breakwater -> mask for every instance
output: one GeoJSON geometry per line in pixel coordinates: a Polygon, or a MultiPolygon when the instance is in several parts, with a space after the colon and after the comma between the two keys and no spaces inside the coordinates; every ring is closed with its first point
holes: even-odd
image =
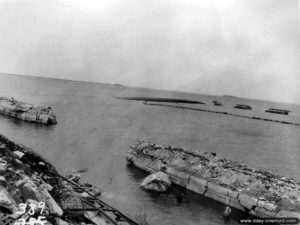
{"type": "Polygon", "coordinates": [[[250,168],[243,164],[237,163],[219,156],[214,153],[208,153],[173,147],[160,145],[144,141],[139,141],[131,147],[127,154],[126,158],[129,163],[145,171],[151,172],[163,171],[169,176],[171,181],[176,184],[187,189],[222,203],[260,218],[266,218],[287,217],[300,218],[300,185],[294,180],[263,170],[250,168]]]}
{"type": "Polygon", "coordinates": [[[51,108],[52,107],[36,107],[31,104],[26,103],[12,99],[4,98],[6,97],[1,97],[0,100],[0,114],[1,114],[19,119],[30,122],[32,122],[50,125],[51,124],[55,124],[57,123],[56,118],[51,108]]]}
{"type": "Polygon", "coordinates": [[[161,102],[176,103],[180,103],[197,104],[205,104],[205,103],[198,101],[188,100],[184,99],[170,98],[162,98],[144,97],[115,97],[119,99],[130,100],[136,101],[153,102],[161,102]]]}
{"type": "Polygon", "coordinates": [[[206,112],[211,113],[221,114],[226,115],[237,117],[250,119],[259,120],[270,122],[274,122],[277,123],[295,125],[300,126],[300,123],[293,122],[285,120],[273,119],[256,116],[247,115],[243,115],[236,113],[231,113],[226,111],[220,110],[205,109],[188,107],[188,106],[171,105],[158,103],[143,103],[146,105],[158,106],[176,108],[189,110],[206,112]]]}
{"type": "MultiPolygon", "coordinates": [[[[204,102],[183,99],[169,98],[163,98],[143,97],[116,97],[116,98],[124,100],[138,101],[142,101],[144,105],[157,106],[175,108],[189,110],[220,114],[249,119],[260,120],[269,122],[273,122],[277,123],[295,125],[300,126],[300,123],[281,118],[279,119],[275,119],[271,118],[263,117],[260,115],[254,115],[256,114],[250,115],[246,115],[241,113],[235,112],[237,113],[226,111],[228,110],[221,110],[221,108],[219,108],[223,106],[222,102],[214,101],[213,100],[214,106],[217,106],[217,108],[211,108],[206,106],[210,106],[204,102]],[[196,108],[192,107],[192,105],[204,105],[204,107],[198,107],[196,108]]],[[[249,111],[253,108],[247,105],[241,105],[237,105],[232,108],[240,108],[244,110],[245,110],[245,106],[249,111]]]]}

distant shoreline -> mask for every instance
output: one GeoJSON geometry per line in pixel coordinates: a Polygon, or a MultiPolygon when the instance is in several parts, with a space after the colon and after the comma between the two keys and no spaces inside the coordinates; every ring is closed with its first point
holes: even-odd
{"type": "Polygon", "coordinates": [[[194,92],[183,91],[164,89],[160,89],[145,87],[130,86],[116,83],[103,83],[94,81],[94,82],[91,81],[77,80],[62,78],[48,77],[44,77],[40,75],[27,75],[23,74],[5,73],[0,72],[0,75],[9,76],[21,77],[26,78],[26,77],[30,78],[34,78],[51,80],[68,81],[78,83],[86,83],[96,85],[98,84],[103,85],[131,88],[140,89],[151,90],[155,91],[172,92],[187,94],[200,95],[211,97],[232,98],[247,100],[254,101],[258,101],[260,102],[280,104],[291,105],[300,106],[300,103],[286,102],[281,102],[269,100],[261,99],[250,98],[225,94],[221,95],[213,94],[209,94],[194,92]]]}

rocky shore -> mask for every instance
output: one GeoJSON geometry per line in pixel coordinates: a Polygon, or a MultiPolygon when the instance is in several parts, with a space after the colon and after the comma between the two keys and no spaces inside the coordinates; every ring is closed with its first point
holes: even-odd
{"type": "Polygon", "coordinates": [[[9,99],[4,97],[0,97],[0,114],[1,114],[19,119],[30,122],[32,122],[50,125],[51,124],[55,124],[57,123],[56,118],[51,108],[52,107],[36,107],[31,104],[26,103],[12,99],[9,99]]]}
{"type": "Polygon", "coordinates": [[[162,171],[168,175],[172,183],[237,209],[248,213],[253,216],[261,218],[279,218],[283,217],[300,218],[300,185],[294,180],[263,170],[250,168],[243,164],[237,163],[219,156],[214,153],[210,153],[195,151],[188,149],[160,145],[145,141],[139,141],[131,147],[127,154],[126,158],[129,163],[145,171],[152,173],[162,171]]]}
{"type": "Polygon", "coordinates": [[[98,198],[101,193],[99,189],[87,183],[80,183],[80,172],[75,172],[66,178],[60,175],[52,165],[47,161],[27,147],[17,144],[0,134],[0,225],[32,225],[37,224],[60,225],[138,225],[137,223],[116,209],[110,206],[98,198]]]}

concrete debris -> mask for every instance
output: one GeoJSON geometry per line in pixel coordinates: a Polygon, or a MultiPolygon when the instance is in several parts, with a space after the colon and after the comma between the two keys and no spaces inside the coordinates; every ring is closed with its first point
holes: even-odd
{"type": "MultiPolygon", "coordinates": [[[[106,225],[118,224],[116,218],[116,213],[122,220],[124,225],[137,225],[136,223],[117,210],[109,206],[98,198],[101,194],[101,190],[88,183],[80,184],[80,173],[86,172],[86,169],[72,173],[69,177],[70,179],[61,176],[50,163],[45,160],[31,150],[23,146],[19,145],[0,135],[0,224],[8,225],[17,224],[23,224],[21,220],[29,222],[34,220],[38,220],[39,216],[45,217],[47,222],[43,223],[49,225],[93,225],[97,224],[106,225]],[[111,215],[106,214],[102,209],[104,205],[111,215]],[[28,212],[33,209],[32,214],[28,212]]],[[[41,224],[36,221],[35,224],[41,224]]]]}
{"type": "Polygon", "coordinates": [[[168,175],[163,172],[158,172],[148,176],[142,181],[141,186],[144,189],[149,191],[160,192],[166,192],[171,184],[171,182],[168,175]]]}
{"type": "Polygon", "coordinates": [[[7,162],[4,160],[0,158],[0,175],[5,173],[7,168],[7,162]]]}
{"type": "Polygon", "coordinates": [[[25,154],[19,151],[15,151],[13,152],[18,158],[22,158],[24,155],[25,154]]]}
{"type": "Polygon", "coordinates": [[[254,216],[263,217],[280,217],[284,216],[289,217],[291,212],[300,219],[300,185],[294,180],[263,170],[250,168],[243,164],[232,161],[219,156],[215,153],[209,153],[186,149],[159,145],[145,141],[138,141],[136,144],[132,145],[126,156],[127,161],[131,164],[148,172],[153,173],[160,171],[164,171],[169,177],[171,182],[178,185],[242,211],[251,212],[254,216]]]}
{"type": "Polygon", "coordinates": [[[13,213],[16,212],[17,208],[17,205],[13,198],[11,196],[3,186],[0,186],[0,207],[1,207],[5,208],[9,210],[13,213]]]}
{"type": "Polygon", "coordinates": [[[6,181],[6,178],[4,176],[0,176],[0,185],[5,185],[6,181]]]}

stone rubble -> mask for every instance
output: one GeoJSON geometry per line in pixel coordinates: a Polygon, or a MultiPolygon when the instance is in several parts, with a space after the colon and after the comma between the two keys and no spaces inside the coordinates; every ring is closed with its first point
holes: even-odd
{"type": "MultiPolygon", "coordinates": [[[[19,219],[29,219],[29,204],[37,206],[42,202],[46,204],[42,215],[46,217],[47,222],[44,224],[51,225],[108,225],[113,224],[117,225],[129,224],[108,219],[101,211],[87,210],[92,208],[95,209],[100,206],[96,202],[95,198],[101,194],[101,190],[89,184],[80,183],[80,172],[74,172],[68,178],[64,178],[58,174],[53,166],[41,157],[24,146],[18,145],[0,135],[0,225],[9,225],[18,224],[19,219]],[[27,204],[26,213],[20,215],[17,211],[20,211],[20,204],[27,204]],[[76,208],[75,212],[71,210],[76,208]]],[[[40,210],[36,210],[34,216],[39,216],[40,210]]],[[[129,223],[135,225],[137,223],[129,223]]],[[[105,205],[106,209],[109,206],[105,205]]]]}
{"type": "Polygon", "coordinates": [[[159,145],[145,141],[139,141],[131,146],[126,157],[129,162],[135,166],[151,173],[154,173],[163,170],[170,178],[173,183],[240,210],[249,212],[253,215],[259,217],[293,217],[300,218],[300,185],[294,180],[263,170],[250,168],[243,164],[232,161],[216,155],[216,153],[201,152],[194,150],[159,145]]]}

